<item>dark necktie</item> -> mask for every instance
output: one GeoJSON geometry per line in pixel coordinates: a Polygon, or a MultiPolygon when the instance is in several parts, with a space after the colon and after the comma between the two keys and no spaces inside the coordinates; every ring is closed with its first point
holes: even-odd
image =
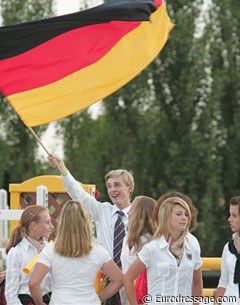
{"type": "Polygon", "coordinates": [[[117,211],[118,217],[115,223],[114,230],[113,250],[113,259],[114,261],[118,266],[120,269],[122,266],[120,258],[122,249],[123,240],[125,236],[125,227],[122,218],[123,215],[124,217],[124,213],[121,211],[117,211]]]}

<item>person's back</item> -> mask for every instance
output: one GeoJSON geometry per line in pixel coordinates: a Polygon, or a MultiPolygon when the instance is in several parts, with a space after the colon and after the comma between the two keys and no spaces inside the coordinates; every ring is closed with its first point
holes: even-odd
{"type": "Polygon", "coordinates": [[[87,304],[92,305],[100,305],[100,300],[103,301],[117,292],[122,287],[122,276],[120,271],[112,260],[108,252],[103,247],[92,242],[92,235],[90,219],[89,215],[81,203],[77,201],[71,200],[64,204],[59,219],[56,237],[54,244],[47,247],[42,252],[34,269],[29,282],[29,286],[33,299],[37,304],[42,302],[40,291],[40,285],[45,274],[49,271],[52,277],[52,295],[50,305],[70,305],[74,304],[83,305],[87,304]],[[107,286],[97,297],[94,287],[94,284],[97,273],[101,268],[111,280],[111,285],[107,286]]]}
{"type": "Polygon", "coordinates": [[[37,263],[41,263],[49,267],[52,281],[52,289],[51,304],[61,305],[84,304],[92,305],[101,304],[95,290],[94,285],[97,274],[104,264],[110,260],[110,256],[102,246],[97,244],[93,244],[93,247],[88,255],[81,257],[65,257],[54,252],[54,244],[49,244],[43,251],[37,263]]]}

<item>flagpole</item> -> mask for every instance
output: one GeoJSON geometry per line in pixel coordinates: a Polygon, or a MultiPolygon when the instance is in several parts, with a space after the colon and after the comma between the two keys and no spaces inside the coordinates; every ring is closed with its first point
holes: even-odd
{"type": "MultiPolygon", "coordinates": [[[[51,155],[40,139],[31,127],[28,127],[28,128],[33,135],[34,137],[37,141],[42,147],[48,155],[48,156],[52,156],[51,155]]],[[[59,168],[60,174],[62,171],[62,169],[60,165],[58,163],[57,165],[58,170],[59,168]]]]}
{"type": "Polygon", "coordinates": [[[28,128],[33,135],[34,137],[37,141],[42,147],[48,155],[50,155],[49,151],[47,149],[41,141],[40,139],[31,127],[28,127],[28,128]]]}

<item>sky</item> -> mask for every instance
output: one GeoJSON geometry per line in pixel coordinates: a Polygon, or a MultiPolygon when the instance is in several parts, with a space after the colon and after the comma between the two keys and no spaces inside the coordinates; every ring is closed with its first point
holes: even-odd
{"type": "Polygon", "coordinates": [[[78,10],[79,9],[81,0],[55,0],[55,4],[56,12],[57,15],[61,15],[71,13],[78,10]]]}
{"type": "MultiPolygon", "coordinates": [[[[62,15],[74,12],[79,10],[80,7],[83,2],[83,0],[55,0],[55,9],[56,15],[62,15]]],[[[89,7],[95,6],[102,3],[104,1],[98,0],[88,0],[89,7]]],[[[2,21],[1,14],[1,6],[0,8],[0,26],[2,21]]]]}
{"type": "MultiPolygon", "coordinates": [[[[75,11],[78,11],[82,3],[83,5],[84,1],[80,0],[55,0],[55,4],[56,12],[57,15],[61,15],[71,13],[75,11]]],[[[99,4],[103,1],[99,0],[88,0],[89,7],[91,7],[99,4]]]]}

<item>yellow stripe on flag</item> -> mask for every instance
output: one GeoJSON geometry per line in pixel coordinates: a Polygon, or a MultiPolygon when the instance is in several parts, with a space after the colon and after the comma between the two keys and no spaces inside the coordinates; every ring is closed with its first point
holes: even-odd
{"type": "Polygon", "coordinates": [[[60,80],[42,87],[8,96],[8,100],[26,125],[30,127],[36,126],[60,119],[85,108],[109,95],[120,88],[132,79],[144,69],[158,54],[164,46],[168,38],[170,32],[174,26],[167,14],[164,2],[151,16],[151,22],[142,22],[140,26],[125,36],[102,58],[94,64],[67,76],[60,80]]]}

